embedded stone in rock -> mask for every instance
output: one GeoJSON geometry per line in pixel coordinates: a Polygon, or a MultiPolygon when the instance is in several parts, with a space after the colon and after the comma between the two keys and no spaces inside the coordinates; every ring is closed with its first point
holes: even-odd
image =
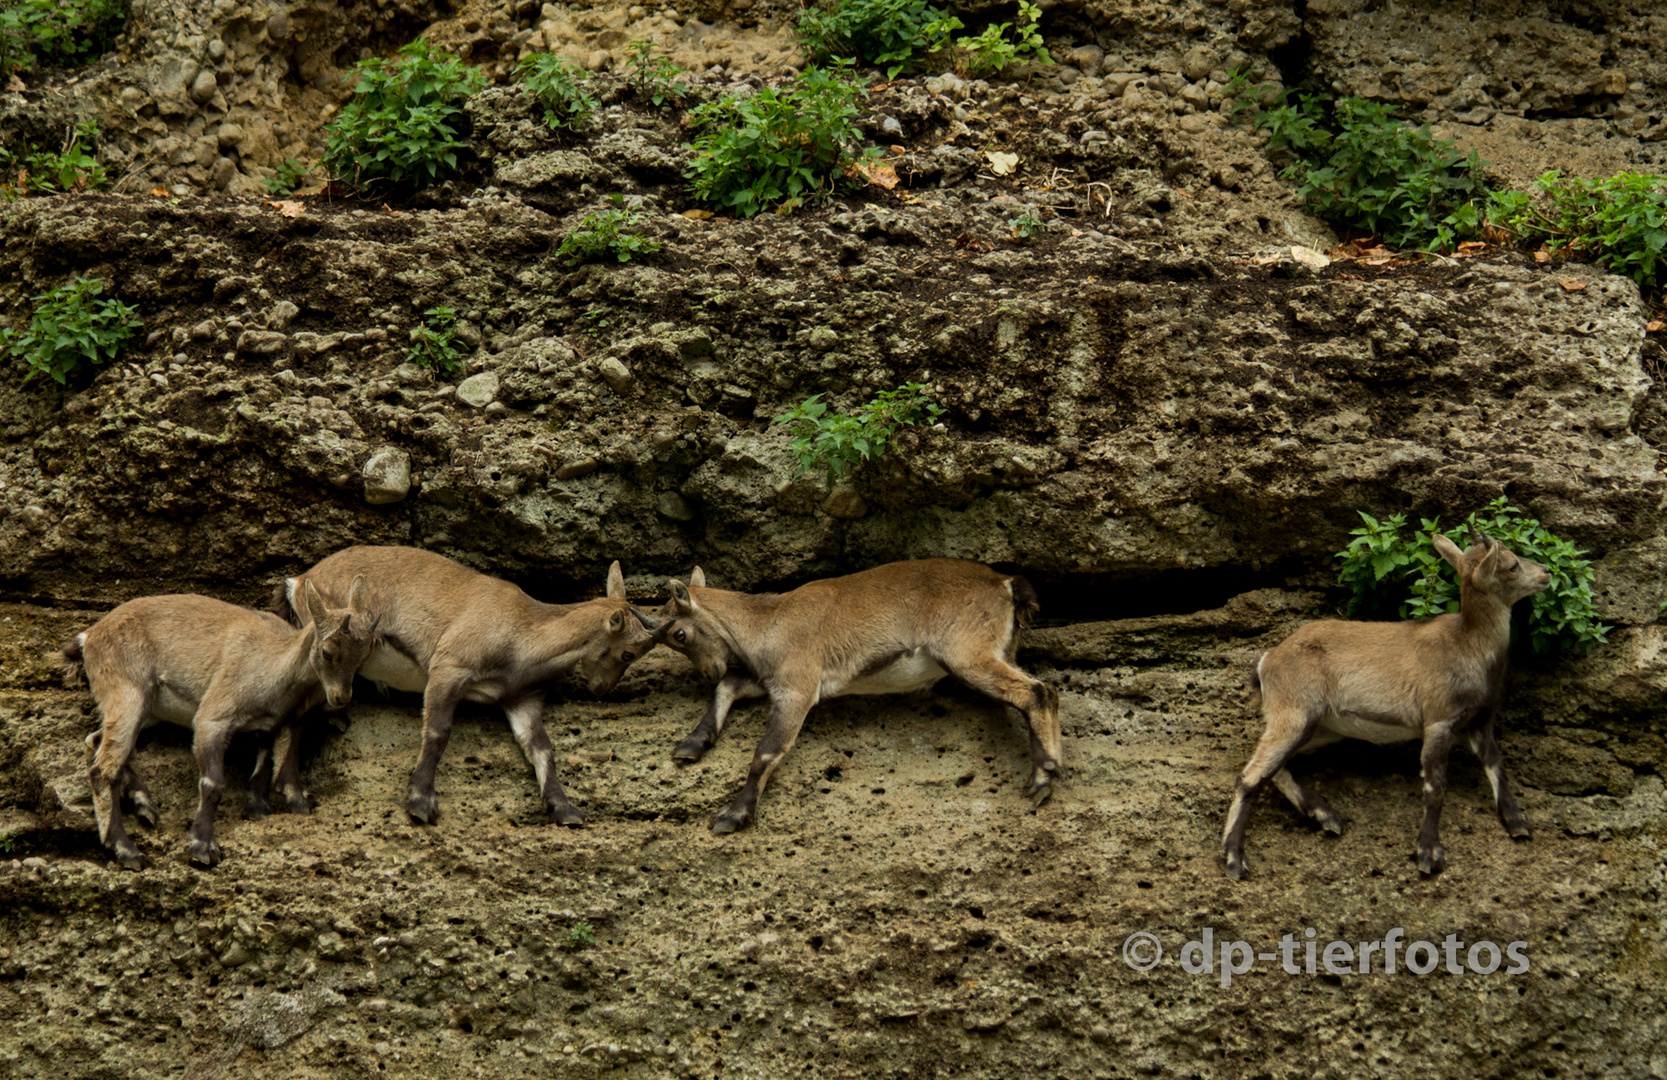
{"type": "Polygon", "coordinates": [[[272,355],[284,349],[288,340],[287,334],[275,331],[246,330],[238,337],[236,348],[239,353],[247,353],[257,355],[272,355]]]}
{"type": "Polygon", "coordinates": [[[483,408],[495,400],[499,389],[499,378],[495,372],[483,372],[468,378],[458,385],[455,395],[459,400],[475,408],[483,408]]]}
{"type": "Polygon", "coordinates": [[[599,372],[614,392],[622,396],[630,389],[634,381],[634,377],[629,369],[617,358],[607,356],[598,365],[599,372]]]}
{"type": "Polygon", "coordinates": [[[189,91],[191,99],[199,104],[205,104],[212,98],[217,88],[217,80],[215,74],[212,70],[204,69],[199,71],[192,83],[189,91]]]}
{"type": "Polygon", "coordinates": [[[694,508],[679,493],[667,491],[661,494],[657,502],[657,510],[659,514],[672,520],[680,522],[688,522],[693,520],[696,516],[694,508]]]}
{"type": "Polygon", "coordinates": [[[266,313],[266,320],[268,327],[274,330],[284,330],[299,312],[299,307],[289,300],[281,300],[272,306],[266,313]]]}
{"type": "Polygon", "coordinates": [[[363,471],[365,498],[371,505],[383,505],[399,502],[407,496],[411,486],[409,458],[405,452],[392,448],[384,448],[374,453],[366,462],[363,471]]]}
{"type": "Polygon", "coordinates": [[[598,460],[593,456],[586,456],[558,467],[553,474],[557,480],[566,480],[594,473],[599,466],[598,460]]]}
{"type": "Polygon", "coordinates": [[[811,348],[818,352],[825,352],[835,347],[839,341],[839,336],[837,332],[827,327],[816,327],[810,331],[808,340],[811,348]]]}
{"type": "Polygon", "coordinates": [[[855,519],[864,516],[868,509],[866,502],[853,486],[842,484],[833,488],[821,505],[822,510],[832,517],[844,519],[855,519]]]}

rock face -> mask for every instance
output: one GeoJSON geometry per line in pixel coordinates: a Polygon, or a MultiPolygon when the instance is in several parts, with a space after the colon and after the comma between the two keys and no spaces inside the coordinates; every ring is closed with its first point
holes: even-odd
{"type": "MultiPolygon", "coordinates": [[[[900,188],[746,221],[687,217],[681,118],[602,78],[597,124],[555,136],[519,90],[498,85],[470,103],[473,151],[463,177],[405,203],[243,199],[256,175],[317,133],[343,61],[420,23],[500,76],[525,52],[570,46],[601,68],[649,23],[687,47],[739,58],[703,85],[727,93],[783,53],[700,19],[769,20],[787,6],[725,2],[686,10],[463,5],[438,26],[421,5],[136,7],[130,45],[61,92],[0,100],[0,132],[43,142],[77,102],[96,110],[128,166],[165,147],[139,177],[186,194],[26,198],[0,206],[0,326],[26,321],[33,297],[79,273],[140,308],[145,328],[115,362],[58,387],[0,367],[0,1054],[17,1076],[618,1073],[629,1076],[1013,1076],[1654,1075],[1666,1017],[1659,918],[1667,658],[1661,351],[1650,305],[1626,279],[1499,249],[1461,260],[1353,262],[1283,187],[1260,143],[1221,112],[1225,69],[1315,66],[1339,87],[1413,103],[1500,138],[1574,132],[1613,141],[1662,83],[1637,43],[1655,13],[1601,3],[1577,19],[1569,50],[1507,94],[1499,82],[1543,31],[1537,16],[1489,13],[1500,34],[1462,55],[1420,46],[1410,19],[1483,33],[1452,11],[1340,5],[1094,3],[1050,9],[1071,65],[996,84],[945,73],[875,91],[859,123],[893,154],[900,188]],[[220,831],[228,859],[210,875],[184,866],[181,839],[198,781],[187,735],[163,725],[142,737],[136,762],[163,811],[143,876],[106,866],[93,838],[84,740],[99,718],[85,687],[64,687],[58,650],[106,610],[131,596],[188,589],[260,605],[283,576],[354,543],[417,544],[517,581],[542,601],[583,599],[616,557],[644,608],[699,564],[717,587],[766,591],[903,557],[966,556],[1025,574],[1049,621],[1024,633],[1018,660],[1061,694],[1067,778],[1053,803],[1028,813],[1025,734],[1011,716],[946,683],[929,696],[820,703],[745,832],[715,838],[706,825],[744,776],[764,719],[744,706],[698,766],[669,760],[707,702],[684,660],[653,650],[605,701],[553,693],[545,721],[586,831],[544,825],[528,768],[492,710],[461,716],[439,778],[446,814],[433,829],[408,825],[397,798],[422,737],[418,699],[361,689],[346,729],[305,736],[315,815],[231,821],[255,746],[234,746],[220,831]],[[1520,663],[1500,720],[1507,767],[1536,833],[1528,844],[1504,836],[1474,760],[1457,751],[1443,825],[1450,870],[1426,880],[1409,860],[1419,812],[1417,748],[1332,747],[1296,764],[1349,820],[1343,837],[1320,836],[1271,796],[1254,812],[1248,882],[1228,883],[1218,863],[1222,810],[1259,729],[1242,689],[1258,654],[1339,601],[1333,559],[1363,511],[1452,520],[1502,494],[1591,555],[1611,642],[1587,657],[1520,663]],[[800,466],[781,416],[814,394],[843,414],[910,382],[945,411],[936,423],[897,429],[884,456],[837,480],[800,466]],[[1316,942],[1522,943],[1528,971],[1302,971],[1308,929],[1316,942]],[[662,249],[654,258],[571,267],[553,254],[564,235],[618,194],[662,249]],[[456,384],[406,361],[410,332],[435,305],[452,306],[469,376],[456,384]],[[1298,959],[1224,978],[1222,945],[1275,954],[1288,934],[1298,959]],[[1190,975],[1181,950],[1209,929],[1215,966],[1190,975]],[[1589,80],[1616,56],[1628,81],[1606,97],[1589,80]],[[1150,970],[1125,946],[1149,932],[1166,953],[1150,970]]],[[[1662,144],[1632,122],[1622,156],[1643,163],[1662,144]]]]}

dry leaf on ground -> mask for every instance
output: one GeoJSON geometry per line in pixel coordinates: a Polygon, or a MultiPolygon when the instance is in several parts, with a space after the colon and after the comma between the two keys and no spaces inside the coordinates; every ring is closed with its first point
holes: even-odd
{"type": "Polygon", "coordinates": [[[295,200],[272,201],[265,204],[276,209],[287,218],[294,218],[300,216],[305,210],[305,204],[295,200]]]}
{"type": "Polygon", "coordinates": [[[998,176],[1005,176],[1015,172],[1019,161],[1019,155],[1012,153],[987,149],[985,156],[993,173],[998,176]]]}
{"type": "Polygon", "coordinates": [[[1589,283],[1581,279],[1569,278],[1561,278],[1559,283],[1565,290],[1571,292],[1584,290],[1589,283]]]}

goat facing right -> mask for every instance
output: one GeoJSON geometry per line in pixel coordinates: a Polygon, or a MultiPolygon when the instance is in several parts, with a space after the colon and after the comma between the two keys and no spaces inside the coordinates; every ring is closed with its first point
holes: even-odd
{"type": "Polygon", "coordinates": [[[1499,816],[1510,837],[1528,839],[1530,829],[1507,784],[1493,723],[1503,698],[1513,604],[1546,588],[1552,579],[1545,567],[1509,551],[1499,542],[1472,529],[1472,546],[1464,552],[1439,532],[1431,537],[1437,552],[1459,572],[1461,610],[1430,619],[1389,623],[1327,620],[1306,624],[1258,660],[1250,683],[1267,725],[1233,792],[1222,840],[1227,874],[1236,881],[1246,873],[1243,839],[1253,796],[1270,779],[1298,810],[1335,834],[1343,830],[1336,811],[1289,771],[1288,764],[1295,753],[1354,737],[1382,745],[1420,739],[1425,815],[1416,843],[1417,864],[1424,874],[1438,873],[1446,864],[1437,829],[1447,783],[1446,765],[1453,738],[1463,734],[1481,762],[1492,787],[1499,816]]]}

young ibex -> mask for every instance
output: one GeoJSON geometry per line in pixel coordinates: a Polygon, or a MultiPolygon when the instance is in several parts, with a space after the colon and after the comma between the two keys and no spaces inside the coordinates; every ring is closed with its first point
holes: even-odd
{"type": "Polygon", "coordinates": [[[1296,807],[1333,834],[1342,832],[1342,820],[1324,800],[1291,774],[1287,765],[1296,752],[1355,737],[1383,745],[1420,739],[1425,814],[1415,853],[1421,872],[1434,875],[1446,865],[1437,829],[1447,783],[1446,764],[1452,740],[1462,733],[1479,758],[1490,781],[1501,821],[1511,837],[1528,838],[1530,829],[1507,784],[1493,723],[1502,701],[1510,635],[1511,605],[1547,587],[1551,577],[1543,566],[1512,553],[1499,542],[1472,531],[1472,547],[1464,552],[1439,532],[1432,537],[1436,551],[1459,571],[1461,611],[1430,619],[1395,623],[1324,621],[1307,624],[1258,660],[1251,683],[1267,724],[1258,745],[1237,782],[1227,816],[1223,842],[1227,874],[1237,880],[1246,872],[1243,838],[1254,794],[1269,778],[1296,807]]]}
{"type": "Polygon", "coordinates": [[[202,596],[169,594],[126,602],[66,645],[61,653],[71,680],[83,670],[104,719],[89,773],[100,839],[123,867],[138,870],[144,865],[142,856],[125,831],[120,810],[124,793],[134,802],[136,815],[153,826],[158,820],[153,802],[130,761],[140,731],[161,720],[193,727],[201,797],[188,848],[190,861],[213,867],[223,856],[214,836],[214,820],[224,783],[224,753],[232,735],[247,730],[269,731],[290,722],[322,699],[335,709],[350,703],[353,675],[371,651],[377,626],[366,614],[364,581],[354,580],[342,608],[328,608],[315,590],[307,589],[302,600],[318,630],[298,630],[273,616],[202,596]]]}
{"type": "Polygon", "coordinates": [[[417,822],[432,823],[439,817],[434,773],[450,735],[455,708],[461,700],[501,705],[517,740],[536,775],[542,799],[554,821],[579,827],[585,820],[568,799],[556,775],[554,752],[542,722],[545,684],[576,669],[596,696],[609,692],[629,665],[653,647],[648,618],[628,604],[619,562],[613,563],[606,578],[606,597],[569,605],[540,604],[514,584],[482,574],[436,553],[413,548],[356,546],[327,557],[300,577],[286,580],[274,598],[274,611],[296,620],[306,615],[293,602],[298,589],[311,585],[327,598],[341,595],[357,574],[370,579],[368,606],[382,618],[379,641],[360,674],[386,687],[423,693],[424,734],[419,758],[410,780],[407,810],[417,822]]]}
{"type": "Polygon", "coordinates": [[[1036,594],[1027,581],[967,560],[933,559],[889,564],[848,576],[812,582],[785,594],[755,595],[706,588],[703,572],[697,567],[688,586],[674,579],[655,639],[686,655],[701,674],[718,683],[712,704],[694,730],[672,754],[678,762],[696,762],[714,742],[734,701],[768,694],[771,706],[767,727],[742,790],[711,824],[716,833],[732,833],[753,817],[763,786],[797,738],[808,710],[821,700],[846,695],[900,693],[924,689],[950,673],[974,689],[1021,710],[1029,722],[1032,768],[1028,794],[1036,807],[1048,799],[1061,766],[1061,743],[1057,692],[1013,665],[1019,631],[1037,611],[1036,594]]]}

